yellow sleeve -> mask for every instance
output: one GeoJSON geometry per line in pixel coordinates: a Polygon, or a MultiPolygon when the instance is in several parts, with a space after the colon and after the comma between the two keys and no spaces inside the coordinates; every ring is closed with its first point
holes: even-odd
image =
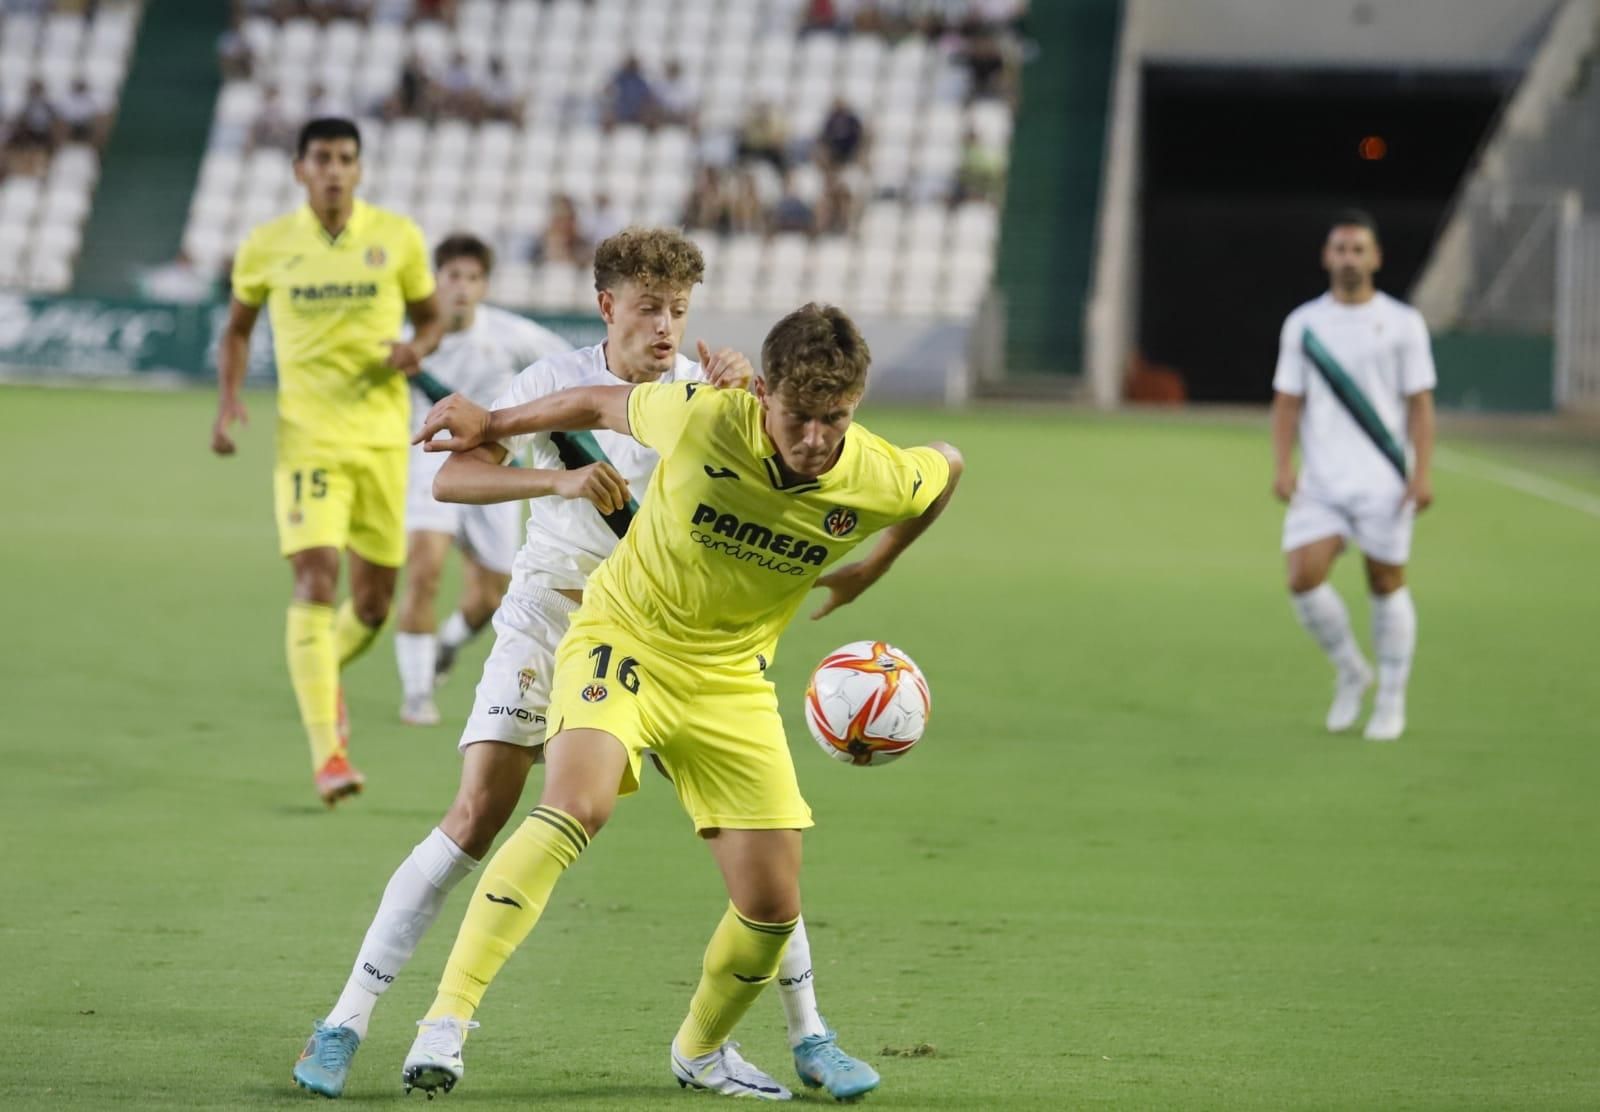
{"type": "Polygon", "coordinates": [[[258,308],[266,299],[269,293],[266,274],[266,252],[261,248],[259,232],[253,232],[245,240],[236,253],[230,279],[232,296],[242,303],[253,308],[258,308]]]}
{"type": "Polygon", "coordinates": [[[435,292],[435,279],[430,267],[427,246],[420,228],[412,220],[404,220],[404,261],[397,273],[403,297],[408,304],[425,300],[435,292]]]}
{"type": "Polygon", "coordinates": [[[675,449],[692,417],[701,408],[715,404],[719,391],[702,383],[692,382],[646,383],[635,386],[628,397],[628,419],[631,436],[665,458],[675,449]]]}
{"type": "Polygon", "coordinates": [[[924,446],[908,449],[897,449],[902,491],[905,496],[903,517],[907,519],[919,516],[943,493],[949,483],[950,465],[944,454],[931,447],[924,446]]]}

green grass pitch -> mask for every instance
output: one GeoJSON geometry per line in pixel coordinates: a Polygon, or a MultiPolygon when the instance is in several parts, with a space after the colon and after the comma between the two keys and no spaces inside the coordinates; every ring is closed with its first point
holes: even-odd
{"type": "MultiPolygon", "coordinates": [[[[806,899],[824,1013],[885,1078],[869,1104],[885,1109],[1596,1109],[1600,1097],[1600,519],[1460,471],[1440,470],[1437,507],[1420,522],[1413,569],[1421,632],[1407,738],[1389,747],[1321,732],[1330,676],[1284,600],[1264,423],[1009,411],[870,413],[872,427],[901,440],[951,439],[967,453],[969,474],[949,513],[876,590],[823,623],[796,625],[776,667],[799,769],[819,824],[807,839],[806,899]],[[805,734],[799,702],[807,669],[829,647],[865,636],[894,640],[924,665],[935,697],[931,732],[914,754],[885,770],[856,770],[825,759],[805,734]]],[[[330,815],[315,802],[281,655],[288,581],[270,525],[271,398],[257,395],[240,459],[207,454],[210,395],[7,390],[0,397],[7,522],[0,558],[4,602],[3,855],[0,1108],[281,1108],[307,1102],[288,1074],[311,1022],[331,1004],[390,870],[443,812],[457,781],[455,741],[487,643],[478,643],[442,696],[445,727],[402,728],[389,638],[345,677],[367,794],[330,815]]],[[[651,778],[561,886],[543,924],[489,993],[452,1108],[704,1109],[716,1098],[681,1093],[667,1072],[667,1049],[723,902],[714,869],[663,782],[651,778]]],[[[398,1069],[460,919],[459,891],[380,1010],[345,1097],[366,1107],[401,1101],[398,1069]]],[[[1600,491],[1594,452],[1532,440],[1454,445],[1455,451],[1541,470],[1593,496],[1600,491]]],[[[760,1000],[740,1032],[750,1058],[790,1078],[777,1000],[760,1000]]],[[[1367,608],[1354,560],[1336,576],[1366,642],[1367,608]]]]}

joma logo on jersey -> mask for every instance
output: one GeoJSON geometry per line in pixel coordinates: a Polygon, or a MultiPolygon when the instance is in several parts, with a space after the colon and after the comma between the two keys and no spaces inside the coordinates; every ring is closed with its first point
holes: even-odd
{"type": "Polygon", "coordinates": [[[309,286],[294,286],[290,288],[291,300],[295,302],[312,302],[337,299],[360,298],[369,298],[377,296],[378,288],[376,283],[363,282],[359,283],[325,283],[309,286]]]}
{"type": "Polygon", "coordinates": [[[704,503],[699,503],[691,519],[691,526],[705,526],[708,532],[718,534],[738,543],[815,566],[823,565],[828,556],[828,549],[822,545],[812,544],[803,538],[784,533],[774,534],[770,528],[751,522],[743,522],[734,515],[720,512],[704,503]]]}

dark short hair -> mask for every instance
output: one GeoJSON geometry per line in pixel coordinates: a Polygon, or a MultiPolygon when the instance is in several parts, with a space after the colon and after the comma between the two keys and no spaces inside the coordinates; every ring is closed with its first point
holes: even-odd
{"type": "Polygon", "coordinates": [[[1328,226],[1329,234],[1335,228],[1352,226],[1365,228],[1370,232],[1375,242],[1379,241],[1380,237],[1377,223],[1374,217],[1367,211],[1357,208],[1347,208],[1335,213],[1328,226]]]}
{"type": "Polygon", "coordinates": [[[350,139],[356,143],[358,156],[361,148],[361,138],[359,130],[354,121],[341,117],[319,117],[304,123],[298,135],[296,160],[304,158],[311,143],[318,140],[327,140],[350,139]]]}
{"type": "Polygon", "coordinates": [[[773,326],[762,345],[762,373],[768,389],[774,393],[783,393],[807,408],[831,404],[842,399],[858,399],[864,394],[871,357],[868,345],[849,316],[836,306],[811,302],[788,314],[773,326]]]}
{"type": "Polygon", "coordinates": [[[494,261],[494,253],[491,247],[481,239],[469,233],[455,233],[445,238],[434,249],[434,265],[436,270],[441,269],[450,262],[462,258],[469,258],[478,261],[487,275],[492,272],[494,261]]]}

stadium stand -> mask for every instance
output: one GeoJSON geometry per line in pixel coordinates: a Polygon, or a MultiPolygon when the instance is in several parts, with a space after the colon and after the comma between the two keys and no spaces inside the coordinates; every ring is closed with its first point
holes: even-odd
{"type": "Polygon", "coordinates": [[[0,5],[0,287],[55,293],[70,286],[99,169],[100,150],[114,115],[140,13],[136,2],[70,6],[12,2],[0,5]]]}
{"type": "Polygon", "coordinates": [[[385,0],[368,4],[326,3],[277,17],[278,5],[253,4],[219,46],[224,84],[184,236],[184,252],[204,271],[218,275],[247,228],[300,202],[287,157],[296,124],[308,116],[335,112],[359,118],[367,146],[365,197],[416,217],[430,239],[468,229],[498,245],[493,297],[501,304],[550,310],[586,308],[594,298],[586,264],[594,242],[629,222],[684,224],[696,231],[711,264],[700,303],[727,309],[781,310],[810,295],[848,302],[858,312],[961,316],[972,313],[990,282],[1012,123],[1020,4],[1012,0],[907,0],[878,4],[796,0],[688,0],[670,5],[636,5],[623,0],[469,0],[448,4],[385,0]]]}

